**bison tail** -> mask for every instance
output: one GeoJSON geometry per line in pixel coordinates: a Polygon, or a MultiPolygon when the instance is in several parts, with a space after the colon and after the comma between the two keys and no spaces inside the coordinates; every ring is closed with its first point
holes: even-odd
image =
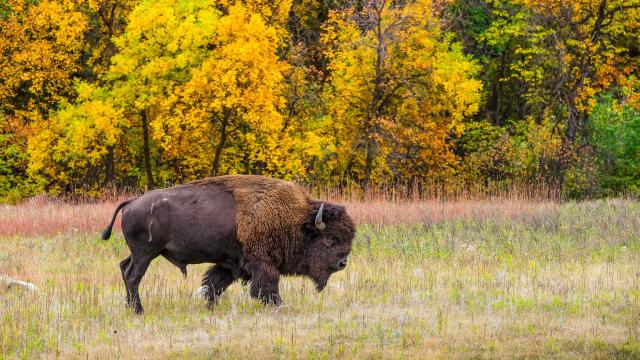
{"type": "Polygon", "coordinates": [[[112,229],[110,225],[107,229],[103,230],[102,235],[102,240],[108,240],[110,238],[112,230],[112,229]]]}
{"type": "Polygon", "coordinates": [[[117,216],[118,212],[125,206],[131,202],[135,200],[135,197],[134,199],[130,199],[123,202],[118,205],[114,213],[111,221],[107,228],[102,232],[102,239],[105,240],[109,239],[111,235],[113,225],[117,216]]]}

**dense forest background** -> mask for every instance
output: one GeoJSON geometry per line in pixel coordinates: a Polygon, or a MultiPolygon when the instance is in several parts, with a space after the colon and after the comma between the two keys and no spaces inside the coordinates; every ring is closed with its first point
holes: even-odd
{"type": "Polygon", "coordinates": [[[640,38],[640,0],[420,0],[412,1],[358,0],[140,0],[0,0],[0,200],[12,201],[39,193],[99,196],[106,191],[163,187],[211,175],[237,173],[270,175],[321,186],[463,186],[492,183],[542,185],[558,189],[567,197],[602,196],[640,192],[640,38]]]}

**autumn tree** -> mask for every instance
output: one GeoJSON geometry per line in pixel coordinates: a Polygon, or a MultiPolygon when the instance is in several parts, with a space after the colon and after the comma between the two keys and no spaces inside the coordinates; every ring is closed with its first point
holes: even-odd
{"type": "MultiPolygon", "coordinates": [[[[131,120],[132,131],[127,131],[127,136],[141,139],[140,143],[142,171],[146,178],[145,184],[149,188],[155,187],[154,168],[162,167],[162,150],[152,132],[156,122],[163,112],[162,103],[173,93],[175,88],[185,83],[190,77],[190,70],[202,63],[210,51],[207,47],[208,42],[214,35],[214,29],[219,18],[219,13],[213,1],[176,1],[166,0],[161,2],[151,1],[143,1],[131,12],[129,22],[123,34],[115,40],[120,52],[112,58],[112,64],[106,76],[111,85],[113,100],[116,108],[123,110],[126,117],[131,120]]],[[[164,179],[172,174],[165,172],[164,179]]],[[[127,143],[135,141],[129,137],[127,143]]]]}
{"type": "MultiPolygon", "coordinates": [[[[202,61],[202,56],[206,51],[206,32],[202,28],[210,25],[217,11],[207,2],[179,4],[170,1],[162,2],[143,2],[132,11],[129,24],[123,34],[112,39],[104,39],[104,47],[97,46],[86,66],[96,72],[94,76],[90,76],[83,80],[76,80],[77,98],[63,102],[59,110],[45,121],[39,131],[31,137],[29,150],[31,155],[30,174],[44,173],[51,188],[66,189],[80,183],[89,191],[97,190],[106,183],[112,186],[116,177],[115,156],[120,158],[120,178],[133,177],[136,181],[146,174],[146,186],[153,188],[155,184],[152,169],[152,160],[159,161],[150,132],[150,123],[160,111],[162,102],[175,84],[183,82],[187,79],[191,61],[202,61]],[[119,52],[105,63],[101,59],[110,48],[111,41],[118,46],[119,52]],[[105,174],[105,183],[99,182],[100,174],[105,174]],[[143,174],[139,174],[139,163],[143,164],[142,168],[143,174]],[[109,66],[106,71],[100,66],[109,66]],[[199,28],[192,25],[199,24],[199,28]]],[[[119,21],[115,15],[120,3],[112,2],[109,11],[105,12],[105,3],[90,4],[103,22],[98,28],[114,35],[119,31],[113,22],[119,21]]]]}
{"type": "Polygon", "coordinates": [[[373,0],[341,11],[331,13],[324,38],[331,76],[326,100],[335,136],[336,156],[333,161],[341,175],[357,179],[366,185],[372,182],[384,182],[392,179],[405,181],[424,180],[431,176],[446,175],[455,159],[450,148],[449,138],[463,130],[462,120],[477,111],[481,84],[473,78],[477,68],[438,26],[438,21],[434,18],[431,1],[418,1],[401,4],[382,0],[373,0]]]}
{"type": "MultiPolygon", "coordinates": [[[[118,52],[114,41],[124,30],[127,23],[126,19],[133,8],[140,0],[87,0],[81,3],[82,8],[89,18],[89,25],[85,37],[85,49],[87,60],[84,64],[82,80],[102,86],[107,85],[104,76],[111,63],[111,58],[118,52]]],[[[114,146],[110,144],[104,157],[105,175],[105,183],[112,188],[116,188],[116,182],[114,146]]]]}
{"type": "Polygon", "coordinates": [[[535,102],[527,101],[528,85],[535,86],[521,81],[518,77],[512,76],[518,63],[526,56],[531,56],[532,52],[522,53],[516,50],[520,48],[522,43],[532,43],[536,39],[530,39],[533,35],[527,29],[529,22],[522,4],[515,4],[509,1],[477,0],[459,0],[450,2],[443,14],[446,28],[455,33],[463,46],[464,52],[471,55],[477,60],[480,67],[478,75],[485,85],[483,89],[483,101],[473,120],[488,122],[495,126],[509,127],[511,121],[525,119],[534,112],[535,102]]]}
{"type": "Polygon", "coordinates": [[[117,48],[114,40],[121,35],[125,28],[129,14],[132,10],[139,2],[139,0],[86,0],[80,3],[83,10],[89,18],[89,27],[86,32],[85,43],[88,60],[85,64],[86,68],[85,80],[95,82],[99,82],[108,69],[111,62],[111,58],[117,53],[117,48]]]}
{"type": "Polygon", "coordinates": [[[72,191],[87,194],[97,194],[109,179],[102,180],[103,159],[116,144],[122,135],[125,120],[122,115],[122,110],[115,108],[110,100],[111,95],[107,90],[81,81],[76,87],[78,95],[73,102],[63,101],[55,114],[46,120],[38,133],[32,135],[29,142],[29,173],[33,176],[41,176],[48,180],[47,185],[49,192],[56,193],[72,191]]]}
{"type": "MultiPolygon", "coordinates": [[[[559,0],[533,1],[523,0],[524,4],[533,10],[533,24],[550,30],[544,40],[550,43],[555,63],[555,69],[545,72],[546,81],[541,84],[541,91],[549,90],[553,97],[549,99],[562,108],[558,121],[563,121],[565,125],[564,140],[564,157],[568,155],[580,132],[586,137],[588,114],[596,103],[595,95],[609,86],[612,80],[619,81],[633,70],[618,62],[624,59],[629,50],[621,46],[627,30],[637,28],[637,23],[640,18],[640,0],[586,0],[567,2],[559,0]],[[607,71],[615,69],[613,74],[607,71]]],[[[523,76],[527,75],[522,71],[523,76]]]]}
{"type": "Polygon", "coordinates": [[[214,50],[208,52],[203,62],[191,71],[191,78],[164,103],[169,110],[163,119],[153,127],[158,138],[168,139],[162,146],[174,156],[179,156],[185,164],[183,168],[190,178],[198,175],[243,172],[277,174],[283,176],[297,172],[299,167],[289,154],[292,139],[288,136],[280,109],[284,107],[284,74],[288,65],[277,57],[277,49],[282,45],[280,21],[272,20],[272,25],[268,25],[269,16],[251,11],[249,6],[239,2],[231,5],[212,27],[213,35],[206,46],[214,50]],[[206,163],[209,170],[205,172],[199,169],[206,163]]]}
{"type": "Polygon", "coordinates": [[[73,1],[63,1],[45,0],[37,2],[17,0],[4,1],[0,17],[0,91],[0,130],[4,147],[12,151],[3,151],[0,167],[8,167],[13,175],[8,182],[8,187],[0,188],[0,197],[4,196],[9,189],[20,188],[25,185],[27,164],[26,147],[30,134],[37,133],[50,112],[64,99],[73,95],[73,77],[80,69],[80,59],[83,48],[83,37],[87,24],[86,16],[78,10],[73,1]]]}
{"type": "Polygon", "coordinates": [[[553,0],[543,1],[505,0],[498,1],[457,0],[449,6],[447,17],[449,26],[464,41],[465,49],[479,59],[482,66],[481,77],[486,83],[484,99],[478,120],[489,120],[493,125],[506,127],[511,135],[522,140],[520,147],[531,147],[528,139],[549,132],[546,149],[556,148],[556,154],[531,154],[537,158],[516,162],[520,164],[538,162],[537,172],[528,174],[528,180],[544,180],[561,184],[590,137],[589,115],[596,101],[597,95],[611,88],[622,87],[634,93],[637,63],[638,23],[638,1],[587,0],[570,2],[553,0]],[[541,130],[538,135],[522,133],[523,126],[526,132],[541,130]],[[527,130],[527,124],[536,124],[527,130]]]}

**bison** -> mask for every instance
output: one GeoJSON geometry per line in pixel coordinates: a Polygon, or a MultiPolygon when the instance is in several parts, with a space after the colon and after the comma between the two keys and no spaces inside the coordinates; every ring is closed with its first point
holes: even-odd
{"type": "Polygon", "coordinates": [[[104,240],[108,239],[118,212],[122,209],[122,230],[131,254],[119,263],[127,293],[127,306],[132,307],[136,313],[142,313],[143,309],[138,291],[140,282],[152,260],[161,255],[180,269],[186,277],[188,264],[215,263],[206,271],[202,282],[208,307],[212,307],[228,286],[238,279],[250,283],[250,295],[266,304],[281,304],[278,287],[280,275],[303,275],[312,279],[318,291],[322,290],[333,273],[345,268],[355,233],[354,223],[342,206],[310,199],[300,187],[290,182],[254,175],[228,175],[208,178],[169,188],[150,191],[139,197],[122,202],[116,208],[111,222],[101,235],[104,240]]]}

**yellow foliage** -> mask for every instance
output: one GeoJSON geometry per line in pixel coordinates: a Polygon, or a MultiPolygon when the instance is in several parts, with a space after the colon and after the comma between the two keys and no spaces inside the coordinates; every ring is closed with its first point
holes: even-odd
{"type": "Polygon", "coordinates": [[[374,1],[366,9],[335,12],[330,16],[323,40],[326,45],[325,56],[330,60],[331,86],[326,95],[335,130],[336,155],[332,163],[340,172],[367,182],[388,182],[391,177],[405,181],[423,181],[430,177],[448,175],[455,160],[449,141],[450,133],[463,131],[462,121],[477,111],[480,98],[481,83],[473,78],[478,67],[464,56],[459,45],[454,44],[443,34],[433,16],[430,1],[415,1],[400,7],[374,1]]]}
{"type": "Polygon", "coordinates": [[[81,179],[91,167],[95,167],[101,164],[108,147],[115,145],[121,136],[125,120],[122,116],[122,111],[114,108],[102,89],[97,89],[86,83],[80,83],[77,87],[79,96],[76,104],[63,103],[60,110],[56,114],[40,124],[34,125],[28,146],[28,153],[30,157],[29,174],[33,177],[43,176],[54,181],[49,191],[60,191],[60,186],[71,181],[81,179]]]}
{"type": "Polygon", "coordinates": [[[284,105],[284,75],[288,65],[277,57],[276,52],[282,41],[278,25],[269,25],[259,13],[252,12],[249,7],[237,1],[228,8],[228,14],[219,17],[210,28],[214,35],[210,37],[208,45],[212,49],[197,67],[192,68],[188,81],[175,88],[174,93],[163,102],[164,114],[153,125],[154,133],[170,156],[177,158],[180,163],[192,163],[195,158],[200,166],[183,167],[187,178],[202,176],[202,168],[210,168],[206,173],[232,173],[257,171],[285,176],[295,173],[301,168],[289,155],[288,149],[291,145],[287,133],[283,131],[283,119],[279,111],[284,105]]]}
{"type": "MultiPolygon", "coordinates": [[[[28,138],[34,134],[45,137],[48,133],[39,134],[42,123],[63,99],[73,94],[73,78],[80,70],[84,36],[87,25],[87,17],[78,10],[75,2],[63,0],[43,0],[39,1],[17,0],[2,1],[2,15],[0,19],[0,85],[0,115],[8,125],[8,130],[1,129],[0,138],[4,139],[4,144],[18,160],[9,160],[13,174],[25,181],[28,163],[22,160],[26,151],[28,138]]],[[[6,164],[0,158],[0,168],[6,164]]],[[[37,182],[41,179],[37,177],[32,179],[37,182]]],[[[18,186],[25,184],[12,184],[18,186]]],[[[5,179],[0,179],[3,184],[5,179]]]]}
{"type": "Polygon", "coordinates": [[[0,109],[8,115],[16,117],[26,122],[36,120],[41,116],[35,112],[45,113],[72,91],[73,74],[79,70],[79,59],[83,45],[82,39],[87,25],[85,15],[75,9],[73,1],[55,1],[45,0],[37,2],[22,0],[8,0],[7,4],[11,11],[6,18],[0,18],[0,26],[2,36],[0,36],[0,80],[0,109]],[[25,92],[31,96],[24,96],[25,92]],[[23,93],[21,98],[19,92],[23,93]]]}

